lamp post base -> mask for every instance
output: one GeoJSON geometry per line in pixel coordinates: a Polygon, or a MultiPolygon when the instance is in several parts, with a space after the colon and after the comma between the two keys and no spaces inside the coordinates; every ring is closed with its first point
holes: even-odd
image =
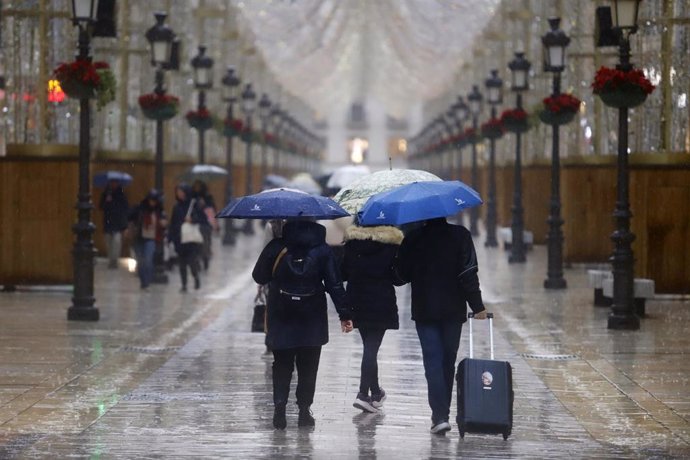
{"type": "Polygon", "coordinates": [[[544,281],[544,288],[547,289],[566,289],[567,287],[567,283],[565,279],[561,278],[549,278],[544,281]]]}
{"type": "Polygon", "coordinates": [[[640,320],[637,316],[633,315],[622,315],[611,313],[608,318],[608,329],[621,330],[638,330],[640,327],[640,320]]]}
{"type": "MultiPolygon", "coordinates": [[[[79,307],[73,306],[68,309],[68,320],[85,321],[99,321],[99,310],[94,307],[79,307]]],[[[91,298],[91,303],[95,302],[95,298],[91,298]]]]}

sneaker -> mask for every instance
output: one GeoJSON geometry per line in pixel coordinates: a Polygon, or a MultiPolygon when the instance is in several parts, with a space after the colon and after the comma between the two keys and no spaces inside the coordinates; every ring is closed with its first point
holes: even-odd
{"type": "Polygon", "coordinates": [[[367,396],[362,393],[358,393],[357,397],[352,406],[366,412],[374,413],[378,412],[377,408],[373,406],[371,397],[367,396]]]}
{"type": "Polygon", "coordinates": [[[286,405],[276,405],[274,410],[273,421],[273,425],[275,429],[281,430],[285,429],[287,425],[286,416],[286,405]]]}
{"type": "Polygon", "coordinates": [[[373,408],[374,407],[379,410],[382,406],[383,408],[383,403],[386,399],[387,398],[386,393],[383,388],[379,388],[379,392],[377,393],[372,393],[371,398],[373,408]]]}
{"type": "Polygon", "coordinates": [[[433,425],[432,426],[430,430],[432,432],[430,433],[442,435],[451,430],[451,425],[447,422],[449,421],[442,421],[433,425]]]}
{"type": "Polygon", "coordinates": [[[298,427],[315,427],[315,420],[310,409],[308,408],[300,408],[298,416],[298,427]]]}

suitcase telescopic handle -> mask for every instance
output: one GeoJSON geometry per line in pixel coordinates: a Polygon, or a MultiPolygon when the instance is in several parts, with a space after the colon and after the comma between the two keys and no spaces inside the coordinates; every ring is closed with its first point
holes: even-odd
{"type": "MultiPolygon", "coordinates": [[[[493,313],[487,313],[487,317],[489,326],[490,344],[490,359],[494,361],[494,349],[493,326],[493,313]]],[[[473,326],[474,312],[468,313],[469,325],[469,335],[470,333],[469,342],[469,355],[470,359],[473,359],[474,352],[473,347],[473,326]]]]}

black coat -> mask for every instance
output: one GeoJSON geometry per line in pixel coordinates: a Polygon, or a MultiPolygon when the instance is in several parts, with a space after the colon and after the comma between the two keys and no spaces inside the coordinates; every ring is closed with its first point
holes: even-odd
{"type": "Polygon", "coordinates": [[[332,249],[325,242],[325,228],[314,222],[296,221],[286,223],[283,229],[282,238],[273,239],[263,250],[253,270],[253,278],[259,285],[269,284],[269,290],[267,306],[267,345],[274,349],[283,349],[310,346],[320,346],[328,343],[328,326],[326,292],[330,294],[341,320],[351,319],[351,314],[344,306],[345,291],[332,249]],[[287,248],[289,257],[309,258],[312,262],[318,288],[315,295],[305,298],[299,312],[291,310],[289,296],[281,295],[281,290],[289,292],[300,291],[304,287],[299,281],[291,285],[285,281],[292,278],[289,274],[286,265],[287,256],[283,256],[277,265],[274,274],[274,265],[283,248],[287,248]]]}
{"type": "Polygon", "coordinates": [[[121,186],[114,190],[108,187],[101,195],[100,204],[100,208],[103,212],[104,216],[104,232],[109,233],[119,232],[126,229],[128,225],[129,208],[128,201],[121,186]]]}
{"type": "MultiPolygon", "coordinates": [[[[172,212],[170,223],[168,230],[168,239],[173,242],[178,253],[181,245],[181,227],[185,220],[191,201],[190,199],[182,201],[178,200],[174,206],[172,212]]],[[[203,226],[208,226],[209,224],[206,214],[195,199],[190,216],[193,223],[199,224],[203,226]]]]}
{"type": "Polygon", "coordinates": [[[466,322],[467,304],[476,313],[484,310],[479,284],[476,254],[470,232],[463,226],[450,225],[443,219],[435,219],[428,222],[424,227],[414,230],[403,240],[396,263],[399,276],[412,284],[412,319],[416,321],[453,321],[466,322]]]}
{"type": "Polygon", "coordinates": [[[390,226],[364,227],[351,226],[345,232],[345,249],[342,267],[343,279],[348,281],[345,304],[353,313],[354,326],[358,328],[399,329],[399,322],[394,285],[403,283],[398,278],[394,269],[394,262],[399,246],[403,239],[402,231],[390,226]]]}

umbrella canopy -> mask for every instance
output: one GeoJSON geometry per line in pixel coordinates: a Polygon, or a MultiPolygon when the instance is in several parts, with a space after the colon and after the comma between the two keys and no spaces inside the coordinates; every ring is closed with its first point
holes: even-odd
{"type": "Polygon", "coordinates": [[[180,178],[186,181],[191,182],[196,180],[200,180],[206,182],[217,179],[221,179],[228,175],[228,171],[221,167],[215,165],[205,164],[197,164],[182,174],[180,178]]]}
{"type": "Polygon", "coordinates": [[[400,186],[419,181],[442,181],[439,177],[426,171],[407,169],[395,169],[391,170],[380,171],[361,178],[357,180],[341,190],[334,198],[344,209],[353,214],[358,212],[370,197],[376,194],[396,188],[400,186]]]}
{"type": "Polygon", "coordinates": [[[330,198],[310,194],[297,190],[282,188],[264,191],[257,194],[241,197],[230,202],[216,217],[223,218],[252,219],[282,219],[299,218],[332,219],[348,216],[349,214],[330,198]]]}
{"type": "Polygon", "coordinates": [[[288,179],[280,175],[274,174],[269,174],[264,177],[263,183],[265,188],[268,189],[283,187],[285,187],[289,181],[288,179]]]}
{"type": "Polygon", "coordinates": [[[322,191],[321,187],[314,179],[310,174],[306,173],[299,173],[294,176],[286,186],[290,188],[302,191],[311,194],[320,195],[322,191]]]}
{"type": "Polygon", "coordinates": [[[110,181],[115,180],[120,182],[123,187],[131,183],[132,179],[132,176],[124,172],[112,170],[99,173],[94,175],[93,180],[94,186],[99,187],[105,187],[110,181]]]}
{"type": "Polygon", "coordinates": [[[339,168],[334,171],[327,183],[327,187],[340,189],[349,185],[358,179],[372,174],[368,166],[362,165],[348,165],[339,168]]]}
{"type": "Polygon", "coordinates": [[[358,215],[361,225],[400,225],[435,218],[453,215],[462,210],[483,204],[480,196],[474,189],[459,181],[431,181],[427,182],[417,182],[375,195],[367,202],[358,215]]]}

